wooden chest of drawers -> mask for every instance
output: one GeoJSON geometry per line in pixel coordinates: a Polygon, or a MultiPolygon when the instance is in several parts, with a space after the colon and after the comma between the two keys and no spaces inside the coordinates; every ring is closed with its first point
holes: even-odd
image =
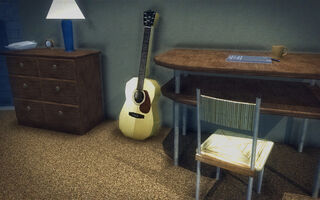
{"type": "Polygon", "coordinates": [[[3,53],[6,56],[12,91],[14,98],[15,109],[18,123],[24,125],[61,131],[79,134],[84,134],[98,123],[103,120],[103,113],[101,83],[100,70],[100,52],[92,50],[77,50],[73,52],[66,52],[62,49],[31,49],[33,50],[15,51],[11,51],[3,53]]]}

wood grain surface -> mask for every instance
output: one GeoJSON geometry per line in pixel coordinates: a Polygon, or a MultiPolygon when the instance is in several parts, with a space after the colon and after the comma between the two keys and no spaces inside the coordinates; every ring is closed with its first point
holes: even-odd
{"type": "Polygon", "coordinates": [[[155,59],[156,64],[172,69],[181,70],[203,72],[237,74],[263,76],[286,77],[292,78],[315,79],[320,79],[320,54],[304,53],[288,53],[288,55],[282,58],[280,62],[272,62],[272,64],[248,63],[227,62],[226,58],[230,55],[267,56],[271,56],[271,52],[245,51],[231,51],[215,50],[193,49],[173,49],[159,55],[155,56],[154,61],[155,59]]]}
{"type": "Polygon", "coordinates": [[[58,58],[78,58],[100,53],[99,51],[95,50],[79,49],[75,49],[75,51],[70,52],[66,52],[64,49],[60,48],[54,48],[50,49],[46,48],[36,48],[34,49],[25,50],[13,51],[8,51],[0,52],[2,55],[13,56],[20,56],[39,57],[46,57],[51,58],[49,57],[58,58]]]}
{"type": "Polygon", "coordinates": [[[71,80],[75,80],[75,65],[74,60],[62,59],[51,59],[41,58],[43,59],[38,59],[39,63],[39,69],[40,77],[49,78],[57,78],[71,80]]]}
{"type": "Polygon", "coordinates": [[[16,109],[16,114],[19,124],[50,129],[73,133],[84,134],[104,119],[103,110],[99,51],[91,50],[77,50],[73,52],[66,52],[61,49],[32,49],[23,51],[12,51],[6,52],[10,78],[16,109]]]}
{"type": "Polygon", "coordinates": [[[19,57],[7,56],[7,60],[6,58],[8,70],[9,74],[22,75],[39,76],[39,72],[37,66],[37,60],[33,58],[25,57],[19,57]]]}

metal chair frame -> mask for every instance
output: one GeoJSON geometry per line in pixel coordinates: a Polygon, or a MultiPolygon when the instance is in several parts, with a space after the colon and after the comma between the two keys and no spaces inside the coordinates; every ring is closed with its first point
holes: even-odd
{"type": "Polygon", "coordinates": [[[312,197],[314,198],[318,198],[320,187],[320,158],[319,156],[319,161],[316,173],[314,179],[314,183],[312,197]]]}
{"type": "MultiPolygon", "coordinates": [[[[261,100],[260,98],[256,98],[254,119],[253,124],[253,128],[251,132],[253,132],[253,139],[251,156],[250,169],[253,170],[255,169],[255,163],[256,151],[258,132],[260,109],[261,100]]],[[[197,106],[197,153],[201,155],[201,110],[200,106],[201,98],[203,98],[199,89],[196,90],[197,106]]],[[[200,191],[200,176],[201,172],[200,169],[201,165],[199,160],[197,160],[197,167],[196,188],[196,199],[198,200],[199,199],[200,191]]],[[[252,193],[253,182],[253,178],[251,175],[249,178],[247,193],[247,200],[251,199],[252,193]]],[[[264,170],[264,167],[259,173],[258,179],[259,177],[257,193],[261,193],[261,188],[264,170]]],[[[220,176],[220,171],[221,171],[219,167],[217,167],[216,178],[218,181],[220,176]]],[[[234,102],[240,104],[245,102],[234,102]]]]}

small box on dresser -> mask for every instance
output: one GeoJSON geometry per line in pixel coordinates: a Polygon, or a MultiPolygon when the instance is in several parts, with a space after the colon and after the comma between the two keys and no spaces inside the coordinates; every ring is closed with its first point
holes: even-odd
{"type": "Polygon", "coordinates": [[[77,50],[73,52],[66,52],[62,49],[30,49],[32,50],[14,51],[8,51],[3,53],[6,57],[11,86],[14,99],[15,108],[17,119],[19,124],[29,126],[79,134],[84,134],[104,119],[103,111],[101,81],[100,68],[100,52],[93,50],[77,50]]]}

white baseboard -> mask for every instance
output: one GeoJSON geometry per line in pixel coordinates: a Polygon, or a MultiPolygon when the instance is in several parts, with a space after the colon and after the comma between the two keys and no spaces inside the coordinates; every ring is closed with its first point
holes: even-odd
{"type": "Polygon", "coordinates": [[[15,110],[14,106],[0,106],[0,110],[15,110]]]}

